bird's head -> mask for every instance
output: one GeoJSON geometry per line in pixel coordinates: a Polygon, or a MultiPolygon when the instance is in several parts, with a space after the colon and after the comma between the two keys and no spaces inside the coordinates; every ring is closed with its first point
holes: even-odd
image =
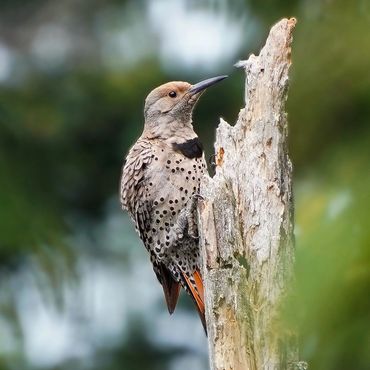
{"type": "Polygon", "coordinates": [[[182,123],[191,122],[192,111],[201,94],[208,87],[226,78],[228,76],[219,76],[205,80],[193,85],[187,82],[177,81],[169,82],[158,87],[151,91],[145,101],[144,113],[146,125],[150,125],[171,124],[171,122],[177,122],[182,123]]]}

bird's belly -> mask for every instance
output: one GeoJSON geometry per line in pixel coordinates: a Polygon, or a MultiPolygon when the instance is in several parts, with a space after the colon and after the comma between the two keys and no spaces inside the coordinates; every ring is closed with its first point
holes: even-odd
{"type": "MultiPolygon", "coordinates": [[[[150,198],[152,199],[150,228],[149,232],[156,254],[165,250],[169,243],[169,232],[176,224],[179,214],[186,206],[188,202],[199,190],[201,179],[206,171],[206,167],[203,158],[198,158],[190,159],[175,153],[157,162],[163,165],[152,167],[147,182],[147,191],[151,194],[150,198]]],[[[197,247],[197,243],[193,239],[189,240],[187,235],[184,235],[185,239],[178,247],[180,249],[187,249],[188,252],[190,247],[197,247]]]]}
{"type": "Polygon", "coordinates": [[[201,179],[206,171],[206,166],[203,158],[198,158],[190,159],[175,153],[173,155],[165,159],[161,168],[154,169],[152,176],[153,197],[152,195],[153,202],[154,216],[162,213],[163,216],[159,219],[166,219],[172,222],[174,217],[184,208],[191,197],[199,192],[201,179]]]}

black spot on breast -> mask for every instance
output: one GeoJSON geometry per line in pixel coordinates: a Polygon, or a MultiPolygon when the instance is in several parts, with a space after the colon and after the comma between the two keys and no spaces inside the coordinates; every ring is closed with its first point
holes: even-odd
{"type": "Polygon", "coordinates": [[[174,150],[181,152],[182,154],[188,158],[198,158],[202,156],[203,152],[203,146],[200,141],[198,137],[194,138],[186,141],[182,143],[174,143],[173,146],[174,150]]]}

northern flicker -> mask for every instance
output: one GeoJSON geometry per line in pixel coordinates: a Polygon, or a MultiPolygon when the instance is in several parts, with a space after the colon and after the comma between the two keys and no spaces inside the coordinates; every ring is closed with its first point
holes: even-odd
{"type": "Polygon", "coordinates": [[[128,153],[122,172],[120,188],[120,199],[122,208],[128,211],[145,246],[149,252],[154,271],[163,289],[168,311],[172,314],[175,309],[181,286],[189,293],[195,303],[205,329],[205,314],[203,284],[201,274],[201,260],[195,211],[201,178],[207,170],[202,146],[193,128],[192,121],[193,109],[200,96],[206,88],[222,80],[228,76],[217,76],[192,85],[186,82],[176,81],[164,84],[154,89],[145,99],[144,115],[145,121],[143,133],[128,153]]]}

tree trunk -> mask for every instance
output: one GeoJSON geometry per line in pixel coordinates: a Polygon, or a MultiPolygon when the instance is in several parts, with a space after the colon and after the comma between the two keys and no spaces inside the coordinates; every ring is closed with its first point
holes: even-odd
{"type": "Polygon", "coordinates": [[[291,51],[292,34],[296,19],[283,19],[273,27],[259,56],[251,55],[248,60],[237,63],[246,70],[245,108],[241,110],[236,124],[233,128],[222,119],[217,130],[215,147],[216,153],[216,173],[213,178],[205,177],[201,192],[204,198],[199,207],[200,237],[203,251],[206,311],[211,368],[215,370],[230,370],[291,369],[299,367],[297,346],[295,336],[282,330],[278,317],[280,303],[287,290],[287,284],[291,276],[294,257],[293,225],[292,168],[288,154],[287,139],[287,115],[284,110],[287,97],[288,75],[291,51]]]}

